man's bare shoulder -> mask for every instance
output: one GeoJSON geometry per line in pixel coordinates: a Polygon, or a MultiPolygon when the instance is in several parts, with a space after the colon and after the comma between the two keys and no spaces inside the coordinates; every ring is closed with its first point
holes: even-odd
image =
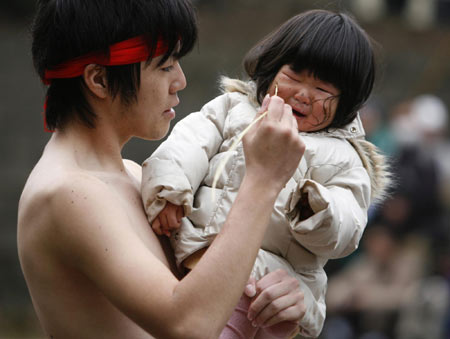
{"type": "Polygon", "coordinates": [[[104,182],[97,177],[85,171],[75,170],[53,169],[49,171],[36,165],[36,167],[31,173],[26,183],[21,197],[20,204],[26,204],[30,203],[34,204],[45,203],[46,205],[52,201],[56,201],[73,191],[75,188],[79,191],[86,190],[88,191],[98,189],[105,186],[104,182]]]}
{"type": "Polygon", "coordinates": [[[27,227],[39,228],[40,233],[46,230],[52,230],[56,227],[63,225],[68,229],[72,225],[83,224],[83,220],[88,219],[90,214],[104,206],[108,206],[113,211],[119,207],[119,202],[111,193],[111,189],[104,180],[93,174],[86,171],[71,169],[54,169],[42,168],[37,166],[31,174],[24,188],[19,204],[19,230],[27,227]]]}
{"type": "Polygon", "coordinates": [[[18,220],[18,242],[20,258],[25,267],[29,267],[34,261],[33,257],[54,257],[69,253],[73,251],[81,251],[81,246],[93,223],[92,215],[99,210],[99,206],[104,202],[110,205],[113,211],[118,211],[117,205],[108,200],[106,184],[91,174],[73,169],[52,168],[38,164],[32,172],[25,186],[19,203],[18,220]]]}

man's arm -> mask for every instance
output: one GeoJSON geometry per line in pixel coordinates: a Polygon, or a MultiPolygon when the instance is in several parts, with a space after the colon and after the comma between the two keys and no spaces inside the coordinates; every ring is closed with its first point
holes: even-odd
{"type": "Polygon", "coordinates": [[[158,257],[156,252],[141,240],[122,207],[122,200],[113,194],[107,185],[91,178],[74,178],[58,191],[51,203],[56,229],[54,235],[58,241],[55,250],[60,258],[82,272],[97,285],[107,298],[123,312],[154,336],[166,338],[217,338],[243,291],[262,240],[277,195],[294,170],[304,150],[304,146],[298,137],[294,119],[280,98],[271,101],[270,114],[253,129],[245,139],[247,170],[238,195],[222,231],[197,265],[184,279],[179,282],[158,257]]]}

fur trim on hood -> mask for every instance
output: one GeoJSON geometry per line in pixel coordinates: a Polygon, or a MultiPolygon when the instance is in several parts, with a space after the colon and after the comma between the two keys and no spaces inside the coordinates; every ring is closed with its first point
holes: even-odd
{"type": "Polygon", "coordinates": [[[226,93],[237,92],[248,96],[250,101],[255,107],[261,106],[256,97],[256,84],[252,81],[247,81],[247,82],[237,79],[233,79],[223,76],[219,80],[219,86],[222,92],[222,93],[226,93]]]}
{"type": "Polygon", "coordinates": [[[355,139],[348,139],[357,152],[361,159],[365,168],[367,171],[371,180],[371,201],[376,204],[381,202],[388,197],[387,191],[392,181],[388,163],[387,164],[386,158],[374,144],[362,138],[355,139]]]}

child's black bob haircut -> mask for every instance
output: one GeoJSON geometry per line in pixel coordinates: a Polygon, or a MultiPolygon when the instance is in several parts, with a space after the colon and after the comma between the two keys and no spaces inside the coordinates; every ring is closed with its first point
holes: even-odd
{"type": "Polygon", "coordinates": [[[342,127],[351,122],[356,116],[357,112],[368,98],[372,90],[375,76],[375,64],[373,48],[370,38],[355,21],[345,14],[331,12],[324,10],[312,10],[300,14],[290,19],[279,28],[267,36],[250,50],[244,59],[244,67],[250,78],[256,82],[257,88],[257,98],[260,103],[267,92],[274,78],[282,66],[290,65],[294,71],[309,70],[312,75],[337,87],[341,92],[335,118],[329,127],[342,127]]]}
{"type": "MultiPolygon", "coordinates": [[[[195,12],[189,0],[38,0],[37,10],[32,29],[32,53],[34,66],[42,79],[45,71],[61,63],[94,51],[107,51],[112,44],[142,35],[148,38],[150,50],[154,50],[160,37],[168,44],[168,50],[163,56],[161,65],[172,55],[180,59],[192,49],[197,39],[197,28],[195,12]],[[180,50],[176,51],[178,40],[181,44],[180,50]]],[[[84,83],[81,77],[66,79],[53,79],[47,93],[46,123],[50,129],[61,128],[69,121],[76,118],[90,127],[95,127],[96,116],[83,94],[84,83]]],[[[120,66],[106,66],[107,84],[112,96],[118,95],[125,104],[136,100],[140,82],[140,63],[120,66]]]]}

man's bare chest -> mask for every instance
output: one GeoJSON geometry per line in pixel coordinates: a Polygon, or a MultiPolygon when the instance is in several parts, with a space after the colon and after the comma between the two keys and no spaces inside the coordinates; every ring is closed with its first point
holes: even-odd
{"type": "Polygon", "coordinates": [[[105,181],[106,178],[101,179],[109,186],[111,194],[113,194],[120,202],[119,206],[123,209],[129,220],[129,223],[123,227],[130,227],[135,234],[139,237],[140,241],[157,257],[167,265],[167,257],[158,238],[153,231],[145,213],[140,191],[140,186],[138,182],[131,179],[120,177],[110,177],[105,181]]]}

